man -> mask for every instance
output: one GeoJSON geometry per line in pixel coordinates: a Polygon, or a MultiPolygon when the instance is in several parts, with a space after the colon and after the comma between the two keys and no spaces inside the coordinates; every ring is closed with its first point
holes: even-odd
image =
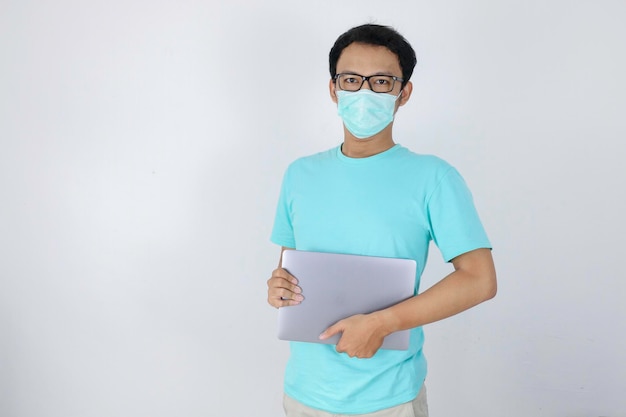
{"type": "MultiPolygon", "coordinates": [[[[415,296],[389,308],[372,313],[345,318],[321,333],[322,340],[341,332],[337,345],[291,342],[291,355],[286,369],[284,406],[287,416],[365,415],[370,416],[428,416],[424,384],[426,363],[422,353],[423,337],[422,326],[454,315],[495,296],[496,276],[489,243],[473,204],[471,195],[459,173],[438,157],[416,154],[394,142],[392,132],[394,113],[410,99],[412,91],[411,77],[416,61],[414,50],[404,38],[392,28],[369,24],[351,29],[339,37],[330,52],[330,95],[344,123],[344,139],[342,145],[328,151],[300,159],[290,165],[284,177],[271,240],[284,250],[289,249],[415,259],[418,265],[415,296]],[[417,295],[420,277],[425,265],[431,239],[436,243],[446,261],[452,263],[454,271],[425,292],[417,295]],[[412,328],[410,346],[407,351],[379,350],[385,336],[393,332],[412,328]]],[[[279,266],[268,281],[268,303],[278,309],[299,304],[305,297],[296,278],[279,266]]]]}

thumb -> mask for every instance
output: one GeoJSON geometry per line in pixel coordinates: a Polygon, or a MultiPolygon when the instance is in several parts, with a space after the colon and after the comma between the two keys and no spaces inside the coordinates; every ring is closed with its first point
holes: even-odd
{"type": "Polygon", "coordinates": [[[339,321],[326,329],[325,331],[320,334],[319,339],[321,340],[325,340],[343,331],[344,330],[342,321],[339,321]]]}

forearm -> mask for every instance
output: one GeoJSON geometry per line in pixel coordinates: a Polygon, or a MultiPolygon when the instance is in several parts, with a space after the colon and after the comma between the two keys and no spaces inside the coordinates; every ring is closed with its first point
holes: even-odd
{"type": "Polygon", "coordinates": [[[469,262],[462,262],[455,266],[456,270],[423,293],[391,307],[376,313],[386,333],[413,328],[444,319],[466,310],[495,296],[496,290],[496,277],[490,252],[486,249],[471,255],[469,262]]]}

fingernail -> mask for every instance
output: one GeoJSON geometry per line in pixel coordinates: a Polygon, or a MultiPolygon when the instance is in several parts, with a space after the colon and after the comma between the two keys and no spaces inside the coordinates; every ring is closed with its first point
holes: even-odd
{"type": "Polygon", "coordinates": [[[294,297],[294,300],[299,301],[301,301],[305,298],[302,295],[298,294],[294,297]]]}

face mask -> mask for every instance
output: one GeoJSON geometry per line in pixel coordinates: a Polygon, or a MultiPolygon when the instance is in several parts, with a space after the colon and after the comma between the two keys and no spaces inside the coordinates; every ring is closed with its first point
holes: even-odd
{"type": "Polygon", "coordinates": [[[350,92],[342,90],[337,90],[338,104],[338,114],[343,120],[345,126],[354,136],[360,139],[368,138],[375,135],[381,131],[393,121],[396,101],[401,93],[397,96],[390,94],[373,92],[367,89],[363,89],[355,92],[350,92]]]}

